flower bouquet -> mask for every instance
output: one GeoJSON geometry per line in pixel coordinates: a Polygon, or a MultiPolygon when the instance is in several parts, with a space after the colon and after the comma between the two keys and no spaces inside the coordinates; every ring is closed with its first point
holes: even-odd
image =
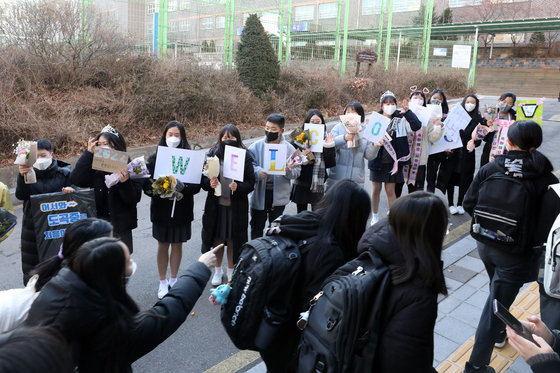
{"type": "Polygon", "coordinates": [[[14,154],[16,154],[16,159],[14,164],[19,165],[31,167],[31,170],[24,175],[24,180],[26,184],[33,184],[37,182],[36,178],[36,174],[33,168],[33,164],[37,161],[37,143],[33,141],[27,141],[20,139],[14,146],[14,154]]]}
{"type": "Polygon", "coordinates": [[[303,152],[299,149],[298,149],[288,158],[287,162],[287,165],[291,168],[308,164],[309,163],[307,157],[304,152],[303,152]]]}
{"type": "Polygon", "coordinates": [[[496,105],[495,104],[491,105],[486,104],[484,108],[484,110],[483,114],[493,120],[494,118],[495,120],[498,116],[498,109],[496,105]]]}
{"type": "Polygon", "coordinates": [[[12,233],[13,229],[17,222],[17,217],[4,208],[0,208],[0,243],[4,240],[12,233]]]}
{"type": "Polygon", "coordinates": [[[152,183],[152,195],[173,200],[173,204],[171,213],[171,217],[173,217],[176,203],[177,200],[182,200],[183,194],[178,191],[183,189],[184,185],[173,176],[171,175],[169,176],[160,177],[152,183]]]}
{"type": "MultiPolygon", "coordinates": [[[[128,172],[130,179],[148,178],[151,176],[147,168],[144,156],[142,156],[134,159],[128,164],[126,168],[128,172]]],[[[105,176],[105,185],[109,188],[119,183],[119,173],[114,173],[105,176]]]]}
{"type": "Polygon", "coordinates": [[[360,115],[352,113],[353,114],[340,115],[340,119],[348,134],[355,134],[354,139],[350,141],[347,141],[348,148],[354,148],[360,146],[360,138],[359,134],[362,129],[361,123],[361,119],[360,115]]]}
{"type": "MultiPolygon", "coordinates": [[[[290,135],[292,139],[294,145],[299,149],[305,150],[311,147],[310,141],[311,137],[309,130],[305,130],[304,131],[302,127],[298,127],[292,131],[290,135]]],[[[307,159],[304,165],[310,163],[315,163],[316,159],[312,152],[309,151],[305,152],[299,152],[307,159]]]]}
{"type": "MultiPolygon", "coordinates": [[[[217,156],[207,157],[205,167],[203,172],[209,179],[218,178],[220,173],[220,162],[217,156]]],[[[215,189],[214,187],[214,195],[220,198],[221,194],[221,185],[219,181],[215,189]]]]}

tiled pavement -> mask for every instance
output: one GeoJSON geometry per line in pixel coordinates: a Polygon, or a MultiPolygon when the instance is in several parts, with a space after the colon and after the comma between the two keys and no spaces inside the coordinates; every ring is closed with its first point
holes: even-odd
{"type": "MultiPolygon", "coordinates": [[[[469,356],[479,318],[488,295],[488,277],[476,249],[476,242],[472,237],[468,236],[459,240],[444,250],[442,254],[442,259],[444,263],[444,272],[449,292],[448,296],[439,298],[438,314],[434,334],[434,365],[440,373],[462,372],[464,363],[469,356]]],[[[497,372],[530,373],[530,368],[508,344],[504,349],[494,351],[492,363],[497,372]]],[[[534,285],[526,286],[520,291],[520,295],[514,304],[512,312],[516,317],[529,313],[538,313],[538,290],[534,285]]],[[[267,372],[262,362],[249,369],[247,373],[262,373],[267,372]]]]}

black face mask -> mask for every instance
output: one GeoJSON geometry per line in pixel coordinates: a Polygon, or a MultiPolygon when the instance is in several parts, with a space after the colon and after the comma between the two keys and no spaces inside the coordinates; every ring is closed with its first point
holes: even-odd
{"type": "Polygon", "coordinates": [[[268,142],[271,142],[277,140],[279,137],[279,132],[275,132],[265,131],[265,134],[268,142]]]}
{"type": "Polygon", "coordinates": [[[226,140],[222,141],[222,146],[224,147],[229,145],[230,146],[238,147],[237,146],[237,141],[235,140],[226,140]]]}
{"type": "Polygon", "coordinates": [[[440,100],[436,99],[431,99],[430,102],[430,104],[440,105],[443,103],[440,100]]]}

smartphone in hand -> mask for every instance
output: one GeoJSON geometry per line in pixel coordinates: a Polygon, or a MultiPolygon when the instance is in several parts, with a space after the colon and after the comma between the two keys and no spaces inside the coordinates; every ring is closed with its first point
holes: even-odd
{"type": "Polygon", "coordinates": [[[536,345],[540,347],[537,342],[533,339],[532,334],[520,321],[509,312],[507,308],[500,303],[497,299],[493,299],[493,311],[496,316],[507,325],[511,328],[519,335],[528,340],[532,342],[536,345]]]}

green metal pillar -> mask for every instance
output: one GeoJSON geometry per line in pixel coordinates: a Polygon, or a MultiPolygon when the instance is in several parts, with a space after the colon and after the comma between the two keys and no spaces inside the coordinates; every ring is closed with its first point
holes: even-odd
{"type": "Polygon", "coordinates": [[[386,42],[385,54],[384,56],[385,70],[388,70],[389,57],[390,51],[391,34],[392,20],[392,16],[394,0],[389,0],[388,14],[387,25],[387,34],[385,44],[386,42]]]}
{"type": "Polygon", "coordinates": [[[350,0],[345,0],[345,16],[344,21],[343,42],[342,58],[341,75],[344,76],[345,74],[346,69],[347,49],[348,30],[349,14],[350,4],[350,0]]]}
{"type": "Polygon", "coordinates": [[[229,60],[229,55],[230,41],[229,43],[230,35],[230,23],[231,19],[230,14],[230,0],[226,0],[225,7],[225,18],[224,37],[224,41],[223,62],[223,66],[230,69],[229,60]]]}
{"type": "Polygon", "coordinates": [[[280,20],[278,48],[278,62],[281,63],[282,61],[283,45],[283,41],[284,21],[285,4],[284,0],[281,0],[280,11],[280,20]]]}
{"type": "Polygon", "coordinates": [[[477,60],[478,42],[478,35],[479,29],[480,28],[476,27],[475,36],[475,40],[473,48],[474,48],[473,53],[472,61],[469,73],[468,82],[468,88],[472,88],[474,86],[475,80],[475,73],[477,60]]]}
{"type": "Polygon", "coordinates": [[[334,59],[335,61],[339,61],[340,57],[340,19],[342,8],[342,0],[338,0],[338,6],[336,23],[335,44],[335,54],[334,59]]]}
{"type": "Polygon", "coordinates": [[[166,56],[167,48],[168,23],[168,0],[159,0],[159,12],[158,49],[158,58],[161,59],[166,56]]]}
{"type": "Polygon", "coordinates": [[[230,26],[229,39],[229,47],[228,54],[229,52],[228,58],[229,66],[233,68],[233,57],[234,41],[235,31],[234,27],[235,23],[235,0],[230,0],[230,23],[229,28],[230,26]]]}
{"type": "Polygon", "coordinates": [[[288,65],[290,63],[289,62],[291,54],[291,36],[292,14],[292,0],[288,0],[287,11],[288,12],[287,17],[287,30],[286,45],[285,60],[288,65]]]}
{"type": "Polygon", "coordinates": [[[382,42],[383,38],[383,31],[384,17],[385,7],[386,5],[385,0],[381,0],[380,10],[379,23],[379,28],[377,42],[377,49],[378,61],[376,62],[380,63],[381,61],[382,42]]]}
{"type": "Polygon", "coordinates": [[[430,51],[431,30],[432,26],[433,12],[433,0],[426,0],[426,3],[424,19],[423,42],[422,46],[423,50],[423,55],[422,53],[423,59],[422,64],[424,72],[427,74],[430,51]]]}

